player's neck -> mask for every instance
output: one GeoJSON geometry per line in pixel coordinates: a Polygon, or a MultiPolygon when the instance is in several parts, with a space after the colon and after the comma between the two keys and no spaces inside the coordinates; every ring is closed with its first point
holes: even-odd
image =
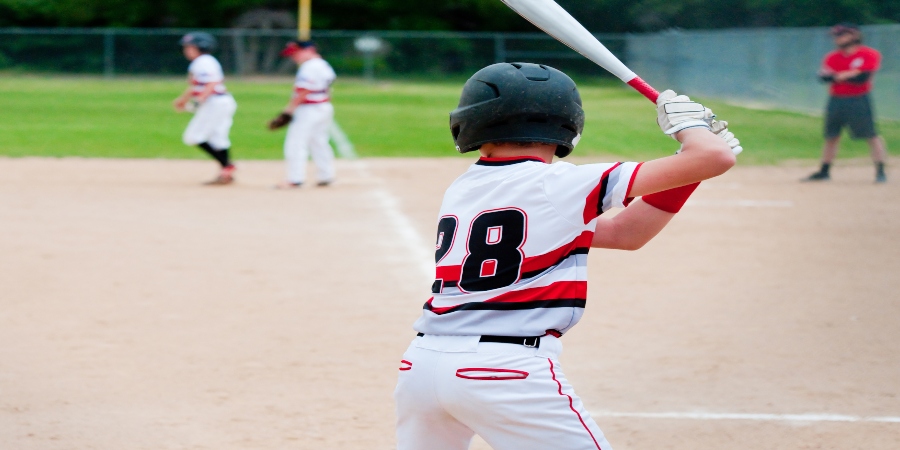
{"type": "Polygon", "coordinates": [[[522,145],[511,143],[502,143],[498,144],[492,143],[487,143],[480,150],[482,157],[489,158],[513,158],[536,157],[548,163],[552,162],[557,146],[548,144],[538,144],[522,145]]]}
{"type": "Polygon", "coordinates": [[[855,53],[860,49],[861,45],[862,44],[854,44],[848,47],[840,48],[841,53],[847,56],[851,55],[855,53]]]}

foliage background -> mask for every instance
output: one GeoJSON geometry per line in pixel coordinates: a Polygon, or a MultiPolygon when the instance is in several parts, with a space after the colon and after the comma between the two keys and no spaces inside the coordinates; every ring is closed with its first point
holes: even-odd
{"type": "MultiPolygon", "coordinates": [[[[649,31],[672,28],[723,28],[777,26],[823,26],[845,21],[867,24],[900,22],[900,2],[893,0],[736,0],[725,2],[718,0],[559,0],[560,4],[595,32],[626,32],[649,31]]],[[[177,27],[229,28],[242,13],[259,8],[296,12],[295,0],[208,0],[201,2],[178,0],[0,0],[0,26],[48,26],[177,27]]],[[[361,29],[531,31],[531,25],[517,17],[498,0],[450,0],[439,2],[427,2],[416,0],[313,0],[313,27],[323,29],[361,29]]]]}

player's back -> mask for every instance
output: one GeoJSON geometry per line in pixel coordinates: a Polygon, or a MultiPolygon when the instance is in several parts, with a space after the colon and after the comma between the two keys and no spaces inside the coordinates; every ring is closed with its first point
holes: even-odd
{"type": "Polygon", "coordinates": [[[423,315],[415,324],[415,330],[426,334],[536,336],[552,329],[563,334],[579,320],[586,302],[587,286],[586,258],[593,235],[596,218],[606,210],[627,204],[629,188],[638,165],[634,163],[576,165],[560,162],[548,165],[537,157],[499,159],[482,158],[448,188],[441,208],[436,244],[436,278],[432,290],[433,296],[425,305],[423,315]]]}
{"type": "Polygon", "coordinates": [[[205,86],[210,83],[217,83],[215,87],[214,93],[219,94],[223,94],[227,92],[224,82],[224,73],[221,65],[217,59],[213,56],[208,54],[202,54],[193,60],[190,64],[188,70],[194,89],[196,93],[202,92],[205,86]]]}

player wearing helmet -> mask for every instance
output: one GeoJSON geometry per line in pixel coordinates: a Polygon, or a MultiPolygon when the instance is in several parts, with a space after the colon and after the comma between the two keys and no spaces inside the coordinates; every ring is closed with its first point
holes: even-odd
{"type": "Polygon", "coordinates": [[[318,186],[322,187],[330,185],[334,179],[334,152],[329,143],[329,132],[334,118],[334,109],[330,101],[330,87],[335,80],[336,76],[332,68],[320,55],[315,44],[311,41],[290,41],[280,55],[291,59],[299,66],[294,87],[294,92],[288,104],[279,115],[268,124],[272,131],[288,125],[284,146],[284,153],[287,165],[286,179],[275,186],[280,189],[300,188],[305,181],[307,161],[311,153],[317,169],[318,186]]]}
{"type": "Polygon", "coordinates": [[[479,151],[481,158],[447,188],[438,219],[435,249],[436,275],[431,295],[414,327],[418,334],[402,359],[396,392],[398,449],[463,450],[476,432],[495,449],[550,448],[607,450],[611,447],[563,375],[557,358],[562,350],[561,337],[578,322],[584,311],[587,295],[587,253],[590,248],[637,250],[661,231],[701,181],[722,174],[734,165],[739,143],[709,109],[669,90],[659,95],[657,120],[664,133],[682,143],[677,155],[651,161],[577,165],[552,160],[570,155],[584,130],[584,112],[576,84],[562,72],[544,65],[503,63],[483,68],[464,85],[459,106],[450,116],[450,129],[459,152],[479,151]],[[613,218],[602,215],[614,207],[628,207],[613,218]]]}
{"type": "Polygon", "coordinates": [[[237,105],[233,97],[228,92],[224,84],[224,74],[220,63],[210,54],[216,46],[215,38],[210,34],[202,32],[193,32],[185,35],[180,41],[184,55],[191,62],[188,69],[189,77],[189,86],[173,103],[176,111],[193,111],[194,115],[183,134],[183,142],[187,145],[199,147],[220,163],[221,169],[217,178],[205,184],[214,185],[224,185],[232,183],[235,168],[230,158],[230,143],[229,135],[237,105]]]}

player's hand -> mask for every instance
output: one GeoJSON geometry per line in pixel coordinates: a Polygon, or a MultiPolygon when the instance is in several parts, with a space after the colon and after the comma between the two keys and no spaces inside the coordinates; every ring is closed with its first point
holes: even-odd
{"type": "Polygon", "coordinates": [[[182,97],[178,97],[180,98],[176,98],[173,102],[173,107],[174,107],[176,111],[181,112],[185,111],[185,107],[187,103],[187,99],[186,99],[182,97]]]}
{"type": "Polygon", "coordinates": [[[712,132],[724,140],[731,148],[734,155],[739,155],[743,150],[738,139],[737,139],[733,133],[728,130],[728,121],[716,121],[714,120],[710,128],[712,132]]]}
{"type": "Polygon", "coordinates": [[[657,123],[665,134],[674,137],[675,133],[690,128],[700,127],[710,129],[710,126],[715,116],[712,111],[701,104],[693,101],[687,96],[677,94],[671,90],[667,90],[659,95],[657,102],[658,118],[657,123]]]}
{"type": "Polygon", "coordinates": [[[290,113],[282,112],[281,114],[269,122],[268,126],[270,130],[276,130],[283,127],[287,125],[292,121],[293,117],[290,113]]]}

